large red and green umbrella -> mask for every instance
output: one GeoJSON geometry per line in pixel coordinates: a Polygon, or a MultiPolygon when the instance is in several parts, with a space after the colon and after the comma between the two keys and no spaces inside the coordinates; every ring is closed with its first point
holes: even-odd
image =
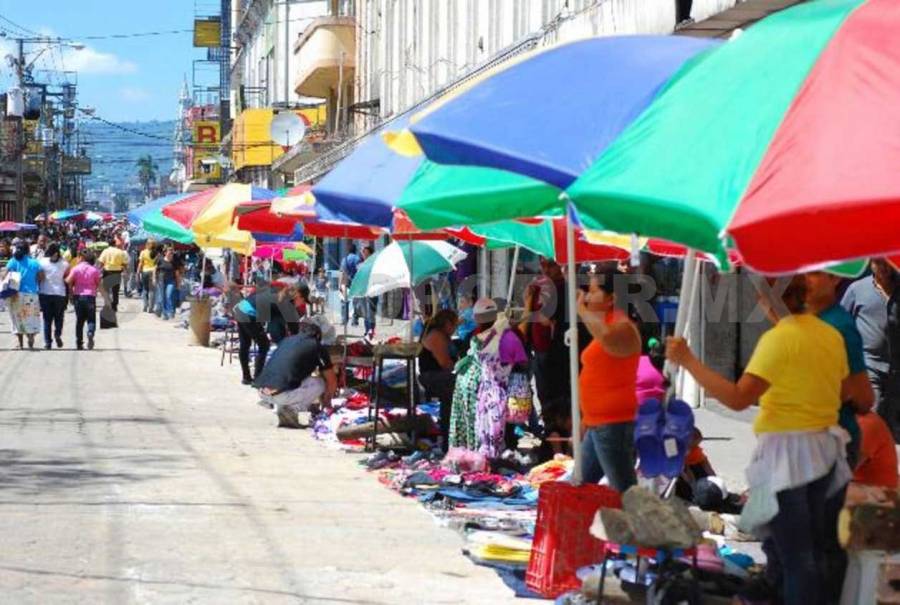
{"type": "Polygon", "coordinates": [[[820,266],[826,262],[900,252],[900,9],[897,0],[817,0],[774,14],[707,56],[692,69],[684,71],[567,191],[587,226],[666,238],[715,254],[726,263],[725,249],[733,242],[747,265],[765,273],[780,273],[820,266]]]}

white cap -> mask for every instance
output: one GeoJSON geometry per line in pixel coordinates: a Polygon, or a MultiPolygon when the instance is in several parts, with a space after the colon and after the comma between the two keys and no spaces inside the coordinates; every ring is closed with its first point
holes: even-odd
{"type": "Polygon", "coordinates": [[[475,304],[473,308],[473,314],[475,322],[479,324],[493,323],[497,319],[498,309],[496,302],[489,298],[480,298],[475,304]]]}

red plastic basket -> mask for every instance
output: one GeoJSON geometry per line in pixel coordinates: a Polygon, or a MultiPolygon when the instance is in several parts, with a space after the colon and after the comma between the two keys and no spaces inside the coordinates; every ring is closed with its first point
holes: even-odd
{"type": "Polygon", "coordinates": [[[607,487],[596,485],[573,486],[563,482],[543,484],[540,489],[536,525],[530,560],[526,575],[526,583],[529,588],[545,597],[554,598],[570,590],[580,588],[581,583],[576,576],[576,571],[581,567],[600,562],[604,557],[605,543],[593,537],[588,531],[598,508],[621,508],[621,494],[607,487]]]}

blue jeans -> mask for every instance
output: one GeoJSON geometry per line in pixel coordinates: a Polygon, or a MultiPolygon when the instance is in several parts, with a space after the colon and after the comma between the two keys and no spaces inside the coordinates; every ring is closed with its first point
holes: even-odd
{"type": "Polygon", "coordinates": [[[814,603],[830,603],[839,601],[846,563],[845,554],[838,544],[837,533],[837,518],[844,501],[845,489],[826,499],[827,490],[834,474],[834,469],[825,476],[811,483],[779,492],[777,496],[779,512],[769,525],[771,537],[763,544],[768,560],[766,576],[779,591],[785,605],[810,605],[814,603]]]}
{"type": "Polygon", "coordinates": [[[146,312],[153,312],[156,307],[156,289],[153,283],[153,271],[143,271],[140,277],[141,293],[143,304],[143,310],[146,312]]]}
{"type": "Polygon", "coordinates": [[[604,476],[608,477],[610,486],[617,491],[623,492],[637,483],[635,468],[634,437],[634,422],[627,422],[591,427],[586,430],[581,447],[582,453],[582,480],[586,483],[597,484],[604,476]]]}
{"type": "Polygon", "coordinates": [[[174,282],[163,284],[163,294],[162,298],[163,302],[163,307],[162,311],[164,319],[169,319],[174,316],[175,308],[175,302],[176,286],[174,282]]]}
{"type": "Polygon", "coordinates": [[[365,331],[367,334],[374,333],[376,326],[376,318],[378,303],[378,297],[368,297],[361,300],[365,310],[364,317],[364,321],[365,331]]]}
{"type": "Polygon", "coordinates": [[[76,319],[76,343],[79,349],[83,344],[84,328],[87,324],[87,333],[89,341],[92,341],[96,330],[96,296],[83,296],[79,295],[74,297],[74,307],[76,319]]]}
{"type": "Polygon", "coordinates": [[[353,299],[341,300],[341,317],[342,325],[346,325],[351,319],[354,326],[358,325],[358,319],[361,314],[359,303],[360,299],[354,297],[353,299]]]}

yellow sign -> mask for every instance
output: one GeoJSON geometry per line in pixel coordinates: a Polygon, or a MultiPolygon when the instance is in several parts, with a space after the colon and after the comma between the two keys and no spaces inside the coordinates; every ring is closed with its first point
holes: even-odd
{"type": "Polygon", "coordinates": [[[191,178],[196,181],[207,182],[216,181],[221,178],[221,167],[218,160],[220,136],[220,124],[216,121],[195,121],[192,125],[192,135],[193,149],[191,178]]]}
{"type": "MultiPolygon", "coordinates": [[[[261,109],[246,109],[235,119],[232,130],[232,159],[235,171],[250,166],[268,166],[284,154],[282,147],[271,140],[271,124],[275,114],[272,108],[261,109]]],[[[312,132],[324,128],[327,120],[326,108],[324,104],[315,107],[293,111],[303,120],[307,127],[307,137],[312,132]]]]}
{"type": "Polygon", "coordinates": [[[196,19],[194,22],[194,36],[193,43],[194,47],[209,48],[221,47],[222,32],[221,21],[218,17],[212,18],[196,19]]]}

